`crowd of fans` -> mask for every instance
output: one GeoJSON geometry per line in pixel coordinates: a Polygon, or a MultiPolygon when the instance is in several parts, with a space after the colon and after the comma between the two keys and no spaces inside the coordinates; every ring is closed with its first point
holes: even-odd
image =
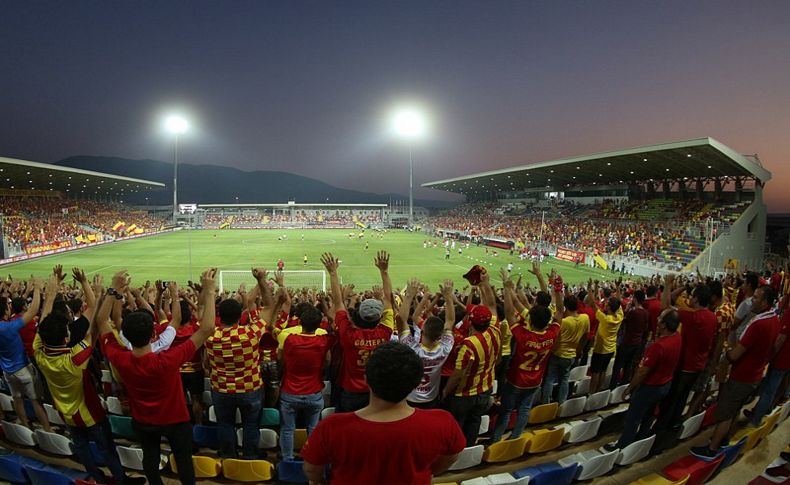
{"type": "Polygon", "coordinates": [[[321,258],[332,284],[328,292],[289,287],[283,273],[254,268],[255,287],[218,292],[215,268],[204,271],[199,282],[182,287],[172,280],[132,284],[129,273],[121,270],[106,284],[99,275],[90,280],[76,267],[71,283],[58,265],[44,284],[40,279],[3,281],[0,285],[0,366],[13,398],[16,418],[30,427],[22,399],[31,399],[39,426],[51,430],[42,402],[48,399],[63,416],[81,464],[98,484],[109,480],[97,465],[88,442],[96,442],[116,483],[140,483],[140,479],[124,475],[98,395],[108,393],[100,384],[101,369],[112,370],[116,395],[127,404],[142,451],[145,476],[150,483],[161,483],[159,465],[162,436],[168,440],[182,483],[194,483],[191,426],[207,420],[201,398],[205,376],[209,379],[218,432],[220,458],[257,459],[261,408],[279,406],[281,460],[294,460],[294,431],[298,421],[305,424],[309,438],[301,452],[305,473],[312,483],[331,481],[365,483],[426,483],[449,467],[465,447],[476,445],[483,414],[498,417],[488,445],[504,438],[513,409],[518,412],[510,438],[518,437],[525,430],[533,400],[544,403],[568,400],[570,368],[590,362],[590,393],[626,384],[630,404],[620,438],[606,446],[619,449],[644,436],[674,432],[686,416],[709,404],[718,381],[715,431],[709,444],[692,450],[699,458],[712,459],[731,432],[743,405],[757,392],[761,398],[747,416],[756,425],[778,400],[786,399],[790,352],[790,313],[786,309],[784,272],[750,273],[719,279],[654,277],[646,281],[592,281],[571,290],[555,271],[545,275],[536,261],[530,269],[538,285],[534,290],[502,269],[498,276],[477,265],[466,274],[463,290],[449,279],[435,292],[414,278],[403,288],[394,288],[389,275],[390,255],[381,251],[373,258],[382,284],[367,290],[341,284],[339,259],[328,253],[321,258]],[[318,421],[322,410],[330,403],[337,413],[318,421]],[[237,412],[241,422],[241,446],[237,446],[235,427],[237,412]],[[323,398],[324,380],[332,383],[329,403],[323,398]]]}
{"type": "Polygon", "coordinates": [[[271,227],[289,227],[293,226],[304,227],[354,227],[357,222],[366,225],[382,223],[380,213],[372,214],[368,212],[346,211],[300,211],[295,214],[277,214],[273,215],[264,213],[252,214],[248,213],[238,214],[224,213],[220,214],[210,213],[204,217],[204,227],[219,227],[226,223],[228,228],[239,227],[245,228],[250,227],[262,228],[271,227]]]}
{"type": "Polygon", "coordinates": [[[156,230],[163,224],[162,220],[149,216],[147,212],[134,211],[120,203],[70,199],[55,197],[22,197],[0,196],[0,215],[3,219],[3,234],[13,254],[23,253],[32,247],[64,243],[75,245],[92,235],[98,240],[123,236],[126,230],[133,225],[144,230],[156,230]],[[125,222],[122,226],[115,229],[117,222],[125,222]]]}

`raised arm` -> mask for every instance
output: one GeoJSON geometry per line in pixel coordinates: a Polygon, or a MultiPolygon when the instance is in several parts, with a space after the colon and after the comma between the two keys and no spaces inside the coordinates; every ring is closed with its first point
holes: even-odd
{"type": "Polygon", "coordinates": [[[441,290],[445,301],[444,312],[445,310],[445,319],[444,332],[451,332],[456,322],[455,305],[453,298],[454,290],[453,285],[453,281],[449,279],[445,280],[441,290]]]}
{"type": "Polygon", "coordinates": [[[267,271],[263,268],[253,268],[252,273],[257,281],[262,300],[263,309],[261,313],[261,317],[267,325],[273,324],[274,313],[275,309],[273,293],[271,288],[267,280],[267,271]]]}
{"type": "Polygon", "coordinates": [[[127,270],[122,270],[114,274],[111,284],[113,291],[112,295],[109,294],[105,296],[100,307],[97,312],[95,322],[98,327],[100,334],[104,334],[112,331],[112,327],[110,324],[110,315],[117,301],[115,295],[122,295],[129,281],[127,270]]]}
{"type": "Polygon", "coordinates": [[[406,290],[399,309],[398,317],[396,320],[399,334],[403,334],[407,327],[411,309],[411,306],[417,291],[419,285],[419,281],[415,279],[411,279],[407,284],[406,290]]]}
{"type": "Polygon", "coordinates": [[[672,306],[672,292],[674,288],[675,276],[674,274],[667,274],[664,279],[664,289],[662,293],[661,300],[661,309],[664,310],[672,306]]]}
{"type": "Polygon", "coordinates": [[[91,320],[96,311],[96,296],[83,270],[76,267],[72,269],[72,274],[75,280],[80,283],[83,293],[84,301],[86,305],[86,309],[83,313],[88,320],[91,320]]]}
{"type": "Polygon", "coordinates": [[[171,316],[170,321],[168,325],[176,329],[181,325],[182,315],[178,287],[176,281],[171,281],[168,288],[170,294],[171,306],[171,316]]]}
{"type": "Polygon", "coordinates": [[[43,308],[41,308],[41,320],[51,313],[54,303],[56,297],[59,292],[59,282],[57,274],[53,272],[48,281],[45,290],[46,293],[43,308]]]}
{"type": "MultiPolygon", "coordinates": [[[[37,278],[33,278],[29,281],[28,285],[32,287],[33,291],[33,299],[27,310],[22,316],[24,324],[26,324],[33,320],[39,311],[41,303],[41,281],[37,278]]],[[[50,280],[54,280],[54,275],[50,280]]],[[[54,302],[54,294],[52,298],[54,302]]]]}
{"type": "Polygon", "coordinates": [[[494,293],[493,288],[490,283],[489,275],[487,271],[481,273],[481,280],[479,286],[481,294],[481,303],[487,307],[488,307],[492,315],[497,315],[496,304],[496,297],[494,293]]]}
{"type": "Polygon", "coordinates": [[[338,274],[338,260],[330,253],[324,253],[321,258],[323,264],[330,276],[330,282],[331,286],[333,311],[336,313],[346,309],[343,300],[343,295],[338,274]]]}
{"type": "Polygon", "coordinates": [[[541,290],[547,293],[550,293],[545,279],[541,272],[540,263],[537,261],[533,261],[532,265],[532,269],[529,270],[529,272],[536,276],[541,290]]]}
{"type": "Polygon", "coordinates": [[[383,303],[385,310],[392,309],[392,305],[391,301],[393,292],[392,287],[391,279],[388,273],[389,255],[386,251],[379,251],[374,261],[375,266],[379,269],[382,281],[382,285],[384,294],[383,303]]]}
{"type": "Polygon", "coordinates": [[[515,324],[517,320],[516,315],[516,311],[514,303],[514,285],[509,274],[504,269],[500,269],[500,274],[503,284],[504,308],[505,318],[510,326],[511,325],[515,324]]]}
{"type": "Polygon", "coordinates": [[[190,338],[196,348],[200,348],[204,344],[208,337],[214,333],[216,323],[215,294],[215,281],[217,270],[216,268],[211,268],[202,273],[201,278],[201,283],[202,291],[200,296],[200,300],[204,307],[203,314],[201,318],[200,325],[198,329],[190,338]]]}

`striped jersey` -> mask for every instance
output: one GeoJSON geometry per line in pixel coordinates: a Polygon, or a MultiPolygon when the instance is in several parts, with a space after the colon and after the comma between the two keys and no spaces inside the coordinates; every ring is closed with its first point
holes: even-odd
{"type": "Polygon", "coordinates": [[[455,366],[456,370],[466,370],[465,374],[455,391],[455,396],[472,396],[488,392],[493,386],[496,363],[499,357],[501,344],[501,335],[495,314],[488,328],[481,332],[477,332],[464,339],[459,348],[455,366]]]}

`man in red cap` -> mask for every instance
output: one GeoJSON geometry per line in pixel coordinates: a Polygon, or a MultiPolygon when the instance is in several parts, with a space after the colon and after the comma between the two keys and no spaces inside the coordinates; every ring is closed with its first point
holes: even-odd
{"type": "Polygon", "coordinates": [[[473,446],[477,439],[482,415],[488,410],[495,376],[495,366],[500,354],[501,341],[500,326],[496,316],[496,300],[487,272],[481,271],[479,285],[482,304],[473,306],[468,313],[471,326],[471,334],[461,342],[455,364],[455,370],[444,389],[442,397],[449,397],[449,409],[463,430],[468,446],[473,446]]]}

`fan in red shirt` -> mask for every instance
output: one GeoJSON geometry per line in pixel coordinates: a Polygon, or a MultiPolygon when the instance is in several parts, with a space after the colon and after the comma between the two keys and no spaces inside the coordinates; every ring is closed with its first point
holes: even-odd
{"type": "Polygon", "coordinates": [[[581,290],[577,295],[578,304],[577,311],[580,314],[585,314],[589,317],[590,325],[590,330],[587,335],[585,343],[581,355],[578,355],[574,365],[585,365],[588,361],[589,352],[592,347],[598,327],[598,321],[596,317],[596,308],[588,306],[584,303],[587,295],[587,290],[581,290]]]}
{"type": "Polygon", "coordinates": [[[324,474],[325,467],[330,466],[329,481],[334,484],[374,483],[379,484],[430,484],[432,476],[445,472],[467,444],[459,426],[450,414],[443,410],[427,410],[410,408],[405,399],[424,377],[421,359],[408,347],[400,343],[388,342],[374,350],[369,357],[365,371],[370,390],[370,404],[355,412],[334,414],[321,421],[302,449],[305,473],[310,483],[325,483],[324,474]]]}
{"type": "Polygon", "coordinates": [[[751,310],[757,314],[746,324],[743,333],[733,349],[726,353],[726,359],[732,364],[729,379],[720,390],[715,412],[716,426],[708,446],[692,448],[690,452],[701,459],[710,460],[717,456],[719,447],[729,433],[742,407],[753,394],[763,377],[765,367],[773,354],[774,346],[779,334],[780,322],[772,308],[776,298],[776,292],[769,286],[764,285],[754,291],[751,310]]]}
{"type": "Polygon", "coordinates": [[[648,341],[653,341],[655,337],[657,328],[657,320],[662,311],[661,308],[661,303],[658,297],[658,288],[654,285],[647,286],[646,297],[643,307],[648,311],[649,317],[649,322],[648,329],[649,333],[648,337],[648,341]]]}
{"type": "MultiPolygon", "coordinates": [[[[140,439],[143,452],[143,466],[148,483],[161,484],[159,467],[161,438],[165,436],[169,442],[177,464],[179,477],[182,483],[194,483],[195,479],[192,458],[192,430],[184,396],[181,390],[180,367],[194,356],[196,348],[200,348],[215,329],[214,296],[216,269],[212,268],[203,273],[201,280],[203,292],[200,297],[204,307],[200,328],[185,342],[168,350],[157,353],[151,353],[151,338],[154,333],[153,316],[148,312],[138,311],[127,314],[123,319],[122,330],[126,338],[133,346],[131,352],[122,346],[113,335],[109,320],[98,321],[102,351],[122,378],[128,395],[134,428],[140,439]]],[[[128,273],[121,271],[114,275],[112,285],[105,298],[120,299],[129,283],[128,273]]]]}
{"type": "Polygon", "coordinates": [[[770,362],[770,366],[765,378],[759,401],[751,412],[745,412],[750,418],[750,424],[756,428],[760,425],[764,416],[770,412],[785,394],[786,390],[786,377],[790,372],[790,311],[785,310],[781,320],[781,327],[780,332],[773,347],[773,357],[770,362]]]}

